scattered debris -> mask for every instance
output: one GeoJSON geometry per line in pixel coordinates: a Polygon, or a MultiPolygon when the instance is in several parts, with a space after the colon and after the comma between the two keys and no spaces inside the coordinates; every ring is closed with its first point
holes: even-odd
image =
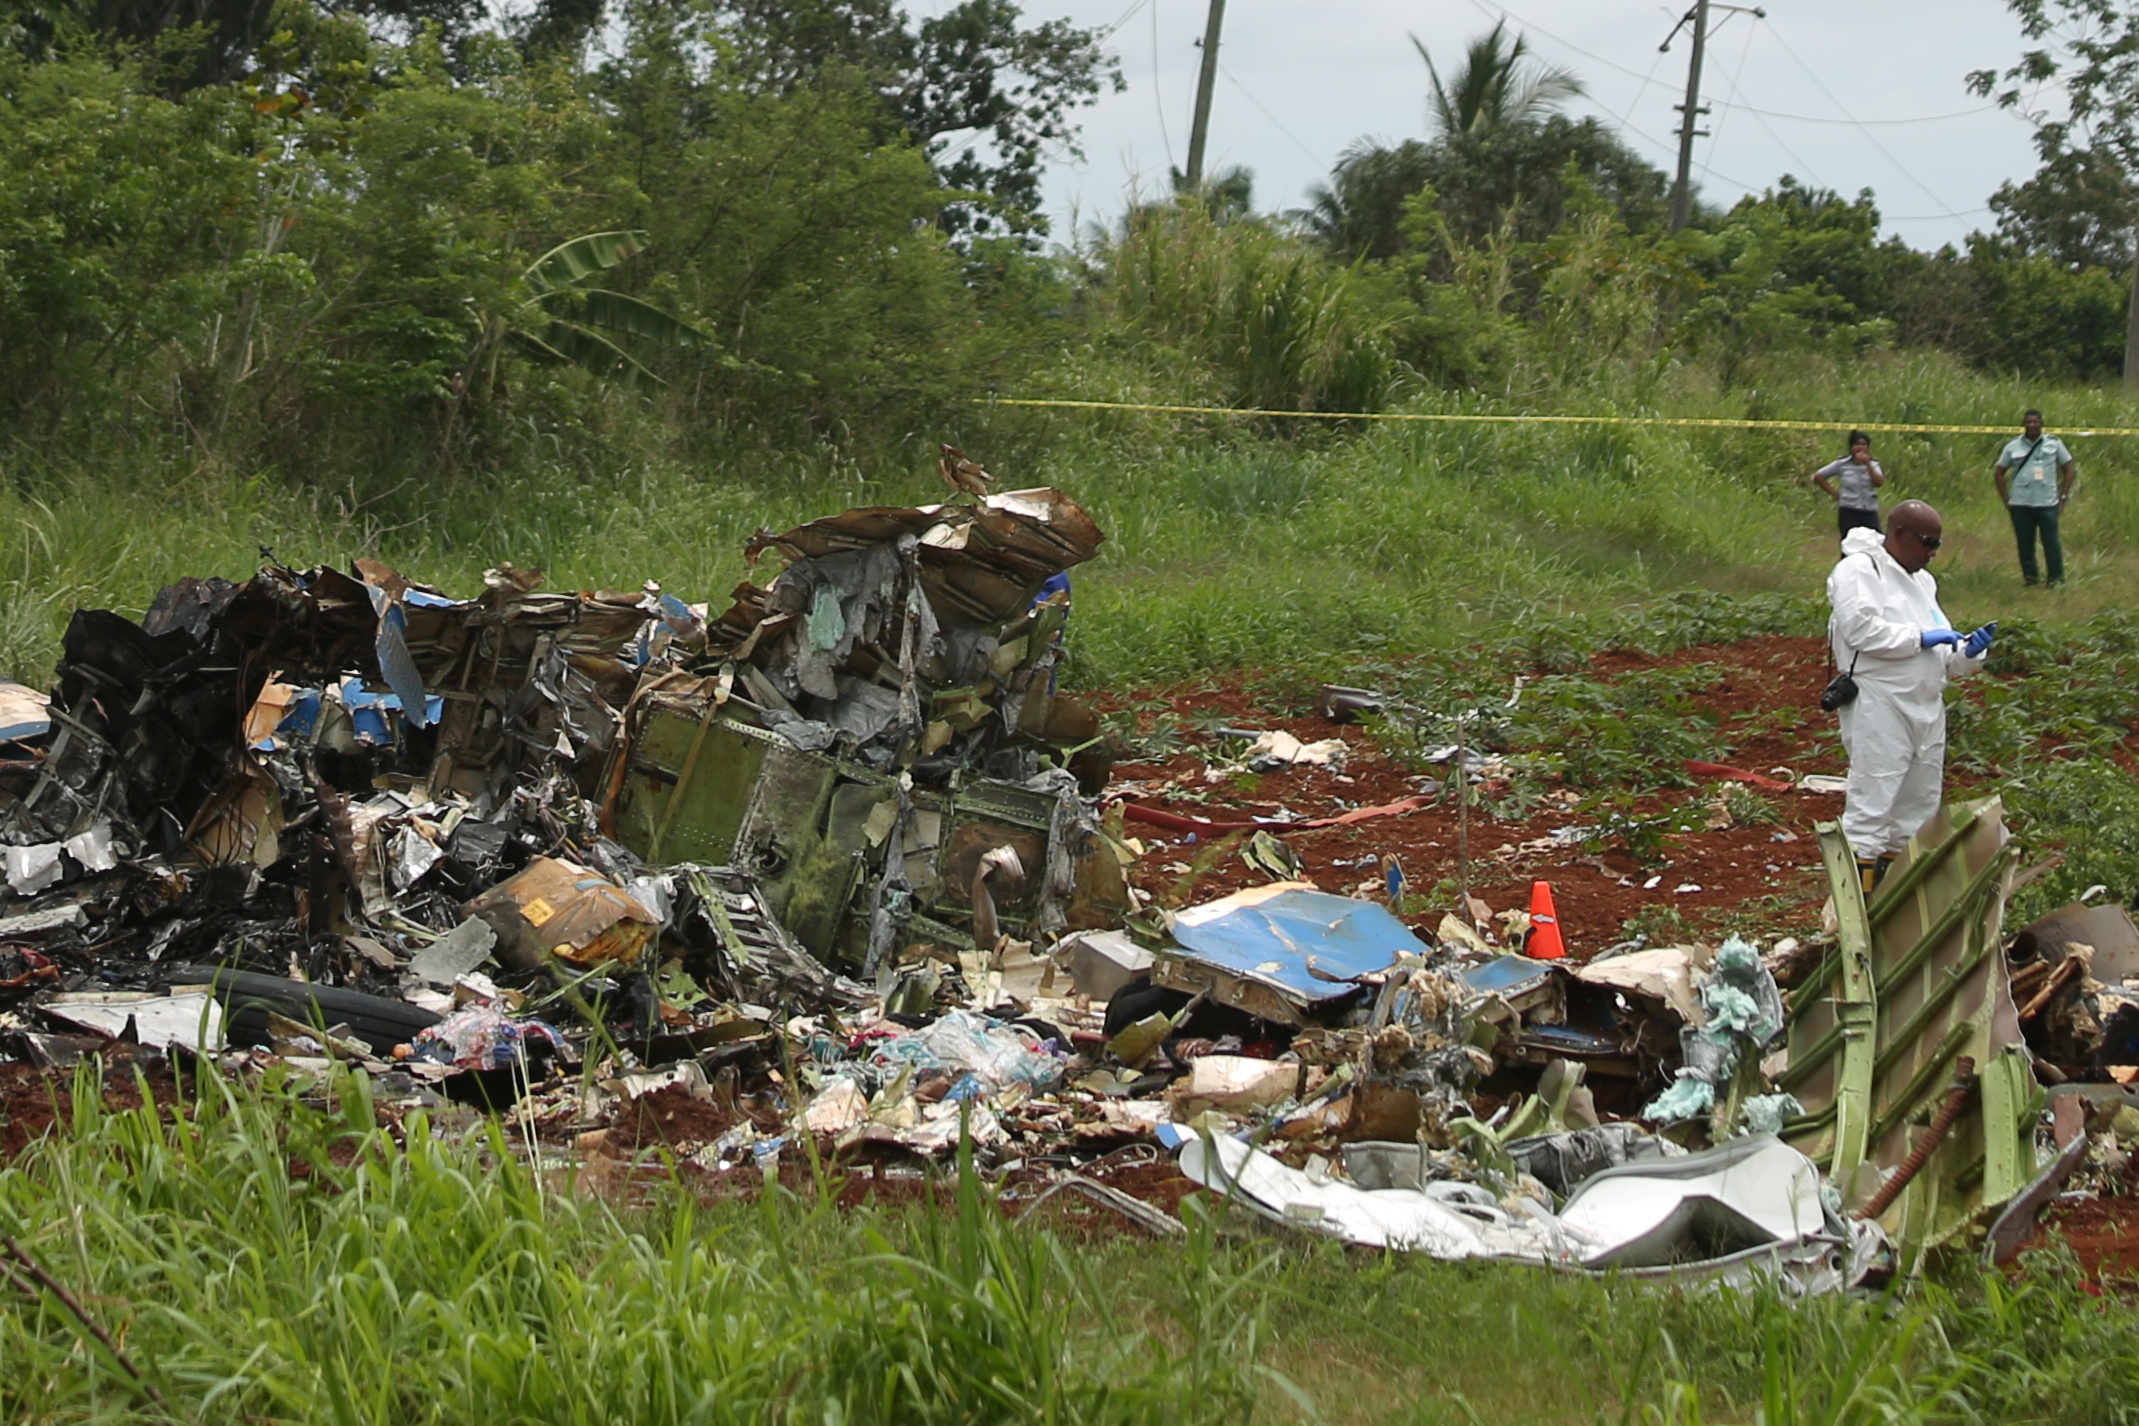
{"type": "Polygon", "coordinates": [[[1247,765],[1252,772],[1267,772],[1289,767],[1317,767],[1342,772],[1348,748],[1341,739],[1333,738],[1306,743],[1284,730],[1272,730],[1259,733],[1246,751],[1247,765]]]}
{"type": "MultiPolygon", "coordinates": [[[[1341,802],[1329,816],[1196,817],[1107,794],[1113,747],[1090,707],[1057,690],[1069,611],[1065,575],[1104,538],[1078,505],[1056,489],[996,493],[983,466],[944,446],[941,470],[962,503],[852,509],[750,543],[781,566],[715,611],[662,590],[545,592],[539,573],[500,565],[464,600],[370,562],[172,584],[138,623],[108,610],[75,613],[52,694],[0,682],[0,1050],[50,1066],[97,1052],[205,1056],[320,1075],[349,1064],[411,1102],[509,1107],[550,1144],[598,1158],[635,1150],[622,1126],[671,1103],[720,1126],[665,1145],[696,1172],[776,1175],[791,1145],[880,1167],[972,1146],[983,1169],[1048,1174],[1035,1203],[1071,1192],[1161,1237],[1180,1225],[1094,1175],[1107,1154],[1178,1148],[1180,1173],[1292,1228],[1453,1257],[1491,1256],[1685,1282],[1775,1274],[1802,1292],[1850,1285],[1973,1233],[2000,1207],[2043,1198],[2035,1072],[2139,1080],[2139,934],[2119,907],[2074,905],[2015,939],[2013,995],[1995,954],[2008,873],[1995,800],[1930,826],[1871,904],[1836,880],[1838,944],[1623,945],[1579,964],[1544,880],[1525,913],[1449,890],[1413,851],[1350,856],[1339,894],[1316,885],[1287,833],[1401,817],[1506,776],[1506,760],[1465,745],[1422,750],[1445,774],[1341,802]],[[1212,862],[1271,882],[1199,902],[1129,888],[1139,858],[1183,875],[1212,862]]],[[[1308,740],[1257,718],[1214,763],[1294,788],[1348,783],[1343,739],[1308,740]]],[[[1569,795],[1548,846],[1596,850],[1608,833],[1569,795]]],[[[1339,724],[1380,711],[1378,694],[1327,685],[1317,714],[1339,724]]],[[[1611,847],[1617,886],[1662,888],[1664,861],[1611,847]]],[[[1820,782],[1689,762],[1690,773],[1776,791],[1820,782]]]]}
{"type": "MultiPolygon", "coordinates": [[[[1866,1279],[1885,1247],[1875,1226],[1841,1221],[1823,1201],[1821,1176],[1813,1163],[1768,1134],[1736,1140],[1701,1153],[1622,1164],[1590,1174],[1556,1210],[1526,1193],[1496,1195],[1421,1172],[1374,1189],[1288,1166],[1236,1139],[1208,1138],[1190,1141],[1181,1154],[1185,1173],[1282,1223],[1366,1246],[1403,1248],[1447,1259],[1494,1257],[1676,1282],[1722,1281],[1740,1283],[1771,1276],[1801,1294],[1838,1290],[1866,1279]]],[[[1389,1145],[1385,1148],[1426,1161],[1413,1145],[1389,1145]]]]}

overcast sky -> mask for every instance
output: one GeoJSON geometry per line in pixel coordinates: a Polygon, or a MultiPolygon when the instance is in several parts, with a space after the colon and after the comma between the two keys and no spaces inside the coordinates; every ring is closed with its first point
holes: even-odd
{"type": "MultiPolygon", "coordinates": [[[[1993,225],[1986,200],[2002,181],[2027,177],[2035,167],[2027,122],[1967,93],[1966,73],[2010,64],[2021,46],[2016,21],[2002,0],[1764,0],[1765,19],[1713,9],[1702,99],[1715,105],[1695,150],[1694,183],[1708,202],[1726,204],[1787,174],[1850,195],[1873,188],[1888,231],[1926,249],[1993,225]]],[[[1541,59],[1573,69],[1588,91],[1569,111],[1600,116],[1642,155],[1670,174],[1689,46],[1683,33],[1666,55],[1657,50],[1689,0],[1513,0],[1513,9],[1485,0],[1227,0],[1207,171],[1239,163],[1253,170],[1258,209],[1295,208],[1355,139],[1425,137],[1427,73],[1406,34],[1418,35],[1448,76],[1467,42],[1505,13],[1541,59]]],[[[1022,0],[1028,21],[1059,17],[1110,33],[1128,88],[1082,111],[1085,159],[1052,164],[1046,190],[1057,239],[1069,239],[1072,212],[1082,224],[1118,216],[1132,186],[1149,195],[1165,191],[1169,166],[1184,163],[1207,0],[1022,0]]],[[[917,14],[939,13],[950,0],[907,0],[917,14]]]]}

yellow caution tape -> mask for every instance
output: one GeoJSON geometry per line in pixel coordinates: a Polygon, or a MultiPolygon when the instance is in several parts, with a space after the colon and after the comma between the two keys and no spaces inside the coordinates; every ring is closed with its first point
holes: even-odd
{"type": "MultiPolygon", "coordinates": [[[[1846,429],[1891,433],[2016,435],[2018,426],[1918,424],[1867,421],[1817,421],[1741,418],[1655,417],[1579,415],[1327,412],[1034,398],[984,398],[986,404],[1021,407],[1124,411],[1170,414],[1327,420],[1353,420],[1454,423],[1573,424],[1816,431],[1829,434],[1846,429]]],[[[2057,434],[2067,437],[2139,436],[2139,427],[2061,429],[2057,434]]]]}

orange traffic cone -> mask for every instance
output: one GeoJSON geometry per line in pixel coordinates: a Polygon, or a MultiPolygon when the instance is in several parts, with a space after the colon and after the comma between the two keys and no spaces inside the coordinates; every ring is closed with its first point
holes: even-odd
{"type": "Polygon", "coordinates": [[[1549,960],[1566,958],[1566,949],[1560,929],[1549,882],[1538,880],[1533,883],[1530,912],[1531,926],[1524,943],[1524,954],[1532,959],[1549,960]]]}

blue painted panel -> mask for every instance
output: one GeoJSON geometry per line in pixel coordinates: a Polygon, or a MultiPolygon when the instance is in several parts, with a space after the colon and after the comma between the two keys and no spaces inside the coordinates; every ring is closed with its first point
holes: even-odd
{"type": "Polygon", "coordinates": [[[1173,933],[1190,963],[1262,982],[1308,1004],[1338,1000],[1356,992],[1353,978],[1389,968],[1403,954],[1424,957],[1430,949],[1382,905],[1318,891],[1291,889],[1244,893],[1177,914],[1173,933]]]}

